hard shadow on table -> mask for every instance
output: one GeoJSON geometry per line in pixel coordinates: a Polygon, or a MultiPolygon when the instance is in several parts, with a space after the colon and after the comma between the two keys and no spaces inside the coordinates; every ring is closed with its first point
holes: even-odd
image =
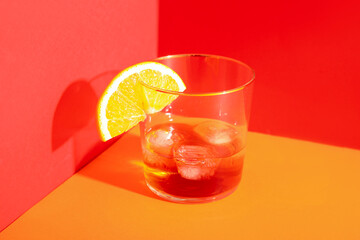
{"type": "Polygon", "coordinates": [[[163,200],[150,191],[146,185],[143,172],[142,152],[140,142],[140,137],[131,133],[126,133],[115,143],[78,173],[87,177],[95,179],[111,185],[131,191],[145,196],[163,200]]]}

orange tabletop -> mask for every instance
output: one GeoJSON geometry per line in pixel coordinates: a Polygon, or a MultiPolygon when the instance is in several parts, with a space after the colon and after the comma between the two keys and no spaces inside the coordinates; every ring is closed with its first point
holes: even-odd
{"type": "Polygon", "coordinates": [[[360,151],[250,132],[242,180],[237,190],[227,198],[215,202],[203,204],[180,204],[168,202],[160,199],[147,189],[142,173],[141,152],[137,128],[121,137],[118,141],[79,172],[69,179],[0,233],[0,240],[83,239],[180,239],[360,239],[360,151]]]}

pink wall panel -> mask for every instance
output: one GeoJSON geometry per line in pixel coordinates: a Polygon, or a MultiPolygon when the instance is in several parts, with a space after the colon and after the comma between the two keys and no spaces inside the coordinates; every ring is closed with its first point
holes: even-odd
{"type": "Polygon", "coordinates": [[[0,230],[7,226],[13,220],[46,195],[110,144],[101,143],[97,134],[95,116],[96,102],[103,89],[116,72],[129,65],[154,58],[157,53],[157,1],[112,0],[108,1],[93,0],[67,1],[26,1],[14,0],[12,1],[0,1],[0,133],[1,139],[0,153],[0,230]]]}
{"type": "Polygon", "coordinates": [[[360,149],[360,73],[359,68],[360,44],[360,3],[354,0],[332,1],[313,0],[295,1],[276,0],[272,1],[256,0],[250,1],[222,0],[224,1],[206,0],[197,1],[185,0],[175,5],[170,1],[160,0],[159,25],[159,56],[178,53],[206,53],[223,55],[239,59],[253,67],[256,72],[250,129],[256,131],[360,149]]]}

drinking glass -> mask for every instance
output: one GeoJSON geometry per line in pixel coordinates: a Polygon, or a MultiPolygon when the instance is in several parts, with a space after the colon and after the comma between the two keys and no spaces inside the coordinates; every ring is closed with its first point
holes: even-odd
{"type": "Polygon", "coordinates": [[[255,75],[253,69],[238,60],[221,56],[198,54],[186,54],[161,57],[154,60],[171,68],[181,77],[187,88],[184,92],[176,92],[152,87],[141,83],[145,87],[150,88],[162,94],[168,94],[177,98],[160,112],[148,115],[144,122],[140,123],[141,133],[141,142],[145,167],[144,172],[147,185],[155,194],[170,201],[186,203],[197,203],[213,201],[229,195],[237,188],[241,178],[245,151],[253,84],[255,75]]]}

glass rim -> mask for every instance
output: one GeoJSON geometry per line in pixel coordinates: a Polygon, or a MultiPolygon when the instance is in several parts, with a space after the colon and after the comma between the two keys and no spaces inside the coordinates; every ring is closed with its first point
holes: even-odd
{"type": "Polygon", "coordinates": [[[244,66],[249,69],[252,73],[252,77],[250,79],[240,86],[230,89],[222,91],[215,92],[197,93],[188,93],[169,90],[158,88],[147,84],[140,80],[140,82],[143,86],[156,91],[169,94],[181,96],[213,96],[227,94],[232,93],[243,90],[253,82],[255,78],[255,72],[253,68],[252,68],[248,65],[236,59],[228,57],[218,55],[206,54],[176,54],[172,55],[168,55],[156,58],[151,61],[154,61],[168,59],[184,57],[196,57],[213,58],[230,61],[244,66]]]}

